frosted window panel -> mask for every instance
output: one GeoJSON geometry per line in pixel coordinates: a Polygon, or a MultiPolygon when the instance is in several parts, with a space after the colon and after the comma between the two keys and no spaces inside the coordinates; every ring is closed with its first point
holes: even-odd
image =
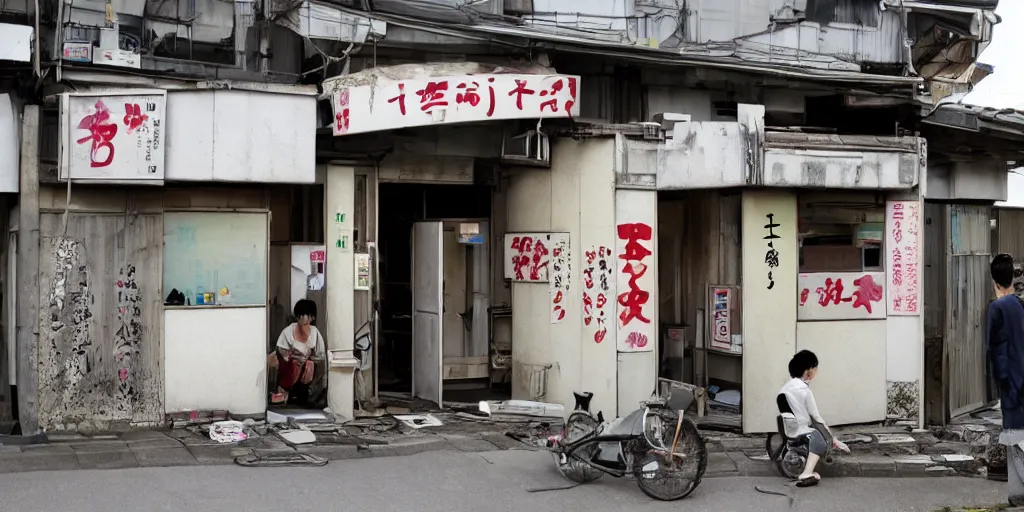
{"type": "Polygon", "coordinates": [[[214,293],[217,305],[266,305],[268,230],[268,219],[266,213],[209,212],[173,212],[164,214],[164,261],[163,280],[164,300],[173,288],[184,294],[191,305],[197,305],[197,293],[214,293]],[[219,291],[226,287],[230,293],[230,300],[222,300],[219,291]]]}

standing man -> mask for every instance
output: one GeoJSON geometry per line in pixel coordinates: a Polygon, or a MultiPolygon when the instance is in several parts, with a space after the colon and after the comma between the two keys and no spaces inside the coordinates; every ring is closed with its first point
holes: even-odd
{"type": "Polygon", "coordinates": [[[1003,432],[1000,437],[1000,443],[1007,445],[1007,459],[1009,502],[1014,506],[1024,504],[1024,475],[1018,469],[1017,455],[1024,455],[1016,445],[1024,439],[1024,369],[1024,301],[1014,294],[1013,285],[1014,270],[1012,257],[1008,254],[1000,254],[995,256],[989,267],[997,300],[991,303],[987,312],[986,346],[993,373],[999,386],[1003,424],[1003,432]]]}

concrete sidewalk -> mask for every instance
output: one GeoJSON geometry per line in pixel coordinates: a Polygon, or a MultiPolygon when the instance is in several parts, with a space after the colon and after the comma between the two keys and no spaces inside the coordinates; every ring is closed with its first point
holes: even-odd
{"type": "MultiPolygon", "coordinates": [[[[51,434],[49,444],[18,446],[0,446],[0,473],[52,470],[107,469],[233,464],[235,458],[254,454],[265,456],[306,453],[333,460],[412,455],[429,451],[485,452],[499,450],[522,450],[528,448],[491,427],[459,431],[396,429],[384,435],[373,436],[319,435],[316,444],[292,447],[271,432],[237,443],[219,444],[195,429],[177,429],[166,431],[143,431],[88,437],[75,434],[51,434]]],[[[984,473],[983,465],[973,457],[959,454],[904,454],[912,449],[895,445],[890,452],[860,447],[853,454],[842,457],[834,465],[821,467],[823,475],[871,477],[976,476],[984,473]]],[[[764,450],[764,438],[709,434],[705,435],[709,451],[708,477],[744,476],[777,476],[764,450]]]]}

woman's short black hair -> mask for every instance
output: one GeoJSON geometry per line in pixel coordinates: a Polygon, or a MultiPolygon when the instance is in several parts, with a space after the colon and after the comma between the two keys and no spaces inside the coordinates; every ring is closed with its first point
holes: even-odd
{"type": "Polygon", "coordinates": [[[788,365],[788,369],[791,377],[796,378],[802,377],[807,370],[818,367],[819,363],[818,359],[814,353],[808,350],[802,350],[793,356],[788,365]]]}
{"type": "Polygon", "coordinates": [[[295,318],[299,318],[304,315],[308,315],[315,318],[317,314],[317,308],[316,303],[308,299],[302,299],[297,301],[293,311],[295,318]]]}

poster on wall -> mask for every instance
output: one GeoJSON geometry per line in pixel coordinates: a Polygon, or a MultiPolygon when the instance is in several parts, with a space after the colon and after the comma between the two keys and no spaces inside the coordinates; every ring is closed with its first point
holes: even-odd
{"type": "Polygon", "coordinates": [[[708,289],[707,321],[710,330],[707,339],[709,350],[730,353],[738,355],[742,353],[742,332],[740,301],[740,290],[739,286],[721,285],[711,285],[708,289]]]}
{"type": "Polygon", "coordinates": [[[322,245],[292,245],[291,250],[291,278],[290,282],[291,298],[291,309],[300,300],[310,298],[310,292],[321,292],[325,286],[326,247],[322,245]]]}
{"type": "Polygon", "coordinates": [[[617,295],[616,304],[618,313],[617,346],[619,352],[640,352],[653,351],[656,344],[657,329],[655,252],[657,208],[657,202],[653,193],[639,190],[617,190],[616,195],[616,233],[617,295]]]}
{"type": "Polygon", "coordinates": [[[551,324],[558,324],[565,318],[567,311],[567,302],[571,288],[570,282],[571,270],[569,233],[554,233],[550,236],[552,241],[551,256],[551,267],[549,285],[551,316],[551,324]]]}
{"type": "Polygon", "coordinates": [[[886,255],[887,309],[888,315],[901,316],[915,316],[921,314],[920,299],[920,243],[922,210],[920,201],[889,201],[886,206],[885,247],[886,255]]]}
{"type": "Polygon", "coordinates": [[[711,307],[713,326],[713,332],[711,340],[711,348],[719,350],[730,350],[732,343],[730,311],[730,290],[726,288],[713,288],[712,293],[712,302],[711,307]]]}
{"type": "Polygon", "coordinates": [[[886,317],[886,309],[883,303],[885,299],[885,274],[881,272],[823,272],[798,274],[798,298],[797,319],[801,321],[814,320],[841,320],[880,319],[886,317]]]}
{"type": "Polygon", "coordinates": [[[584,341],[599,344],[605,341],[610,327],[614,328],[616,324],[612,318],[614,309],[613,303],[616,299],[615,292],[616,288],[613,273],[614,264],[612,248],[604,246],[592,246],[584,252],[583,260],[581,309],[584,327],[584,341]]]}
{"type": "Polygon", "coordinates": [[[118,94],[102,93],[66,93],[61,96],[61,177],[79,180],[148,182],[163,182],[164,168],[166,90],[137,90],[118,94]]]}
{"type": "Polygon", "coordinates": [[[548,233],[507,233],[504,238],[504,277],[513,281],[522,282],[549,283],[550,277],[552,234],[548,233]]]}
{"type": "Polygon", "coordinates": [[[364,291],[370,290],[371,282],[371,261],[369,253],[356,253],[354,258],[355,264],[355,278],[354,289],[364,291]]]}

